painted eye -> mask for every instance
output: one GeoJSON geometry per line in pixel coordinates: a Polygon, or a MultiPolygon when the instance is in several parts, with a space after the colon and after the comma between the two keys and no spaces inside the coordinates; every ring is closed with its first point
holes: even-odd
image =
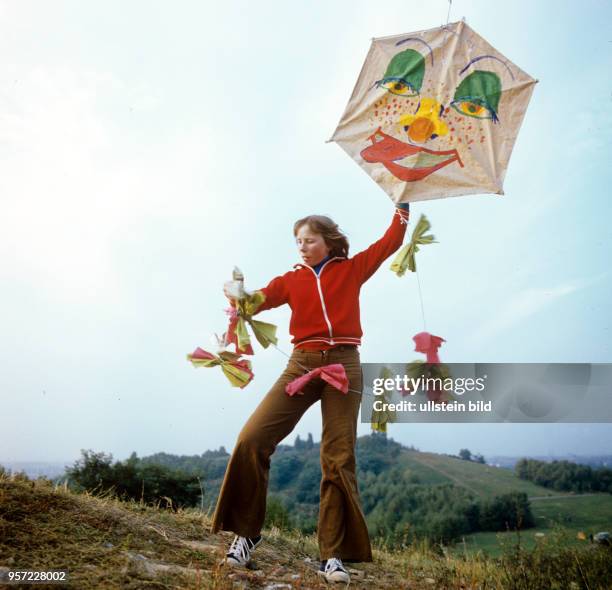
{"type": "Polygon", "coordinates": [[[396,95],[400,96],[411,97],[419,95],[409,84],[402,80],[382,80],[379,86],[385,89],[389,92],[396,95]]]}
{"type": "Polygon", "coordinates": [[[460,113],[471,117],[483,119],[494,119],[496,118],[490,109],[483,105],[470,101],[457,101],[452,103],[453,108],[460,113]]]}

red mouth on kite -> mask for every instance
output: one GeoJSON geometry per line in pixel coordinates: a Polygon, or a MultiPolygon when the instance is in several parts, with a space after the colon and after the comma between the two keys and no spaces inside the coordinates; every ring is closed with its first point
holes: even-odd
{"type": "Polygon", "coordinates": [[[400,180],[407,182],[421,180],[436,171],[456,161],[462,168],[464,166],[456,149],[440,151],[432,150],[400,141],[386,134],[380,128],[368,138],[373,144],[361,151],[362,158],[369,163],[382,163],[391,174],[400,180]]]}

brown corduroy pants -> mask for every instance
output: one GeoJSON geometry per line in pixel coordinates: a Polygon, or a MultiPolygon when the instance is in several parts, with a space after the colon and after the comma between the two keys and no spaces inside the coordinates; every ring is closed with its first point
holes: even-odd
{"type": "Polygon", "coordinates": [[[318,526],[320,560],[336,557],[348,561],[372,561],[371,546],[357,486],[355,456],[356,430],[361,394],[353,391],[344,394],[319,378],[312,379],[303,390],[303,395],[288,396],[284,387],[295,378],[314,368],[340,362],[345,368],[351,390],[362,391],[362,374],[358,348],[349,346],[339,346],[326,351],[294,350],[286,369],[252,414],[240,432],[226,471],[213,519],[212,532],[227,530],[246,537],[256,537],[264,524],[270,459],[276,447],[293,429],[307,409],[317,401],[321,400],[322,422],[322,436],[320,454],[322,472],[318,526]]]}

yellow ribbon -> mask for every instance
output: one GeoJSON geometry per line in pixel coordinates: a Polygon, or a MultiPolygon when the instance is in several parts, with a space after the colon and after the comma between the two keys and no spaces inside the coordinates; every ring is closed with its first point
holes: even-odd
{"type": "MultiPolygon", "coordinates": [[[[379,410],[374,410],[373,407],[371,417],[371,426],[372,430],[385,433],[387,432],[387,423],[395,422],[396,415],[395,411],[385,410],[387,409],[379,410]]],[[[393,374],[388,367],[383,367],[380,373],[380,377],[383,379],[393,378],[393,374]]],[[[384,391],[383,393],[375,396],[374,400],[382,399],[383,403],[387,403],[390,401],[384,391]]]]}
{"type": "Polygon", "coordinates": [[[229,351],[224,351],[217,355],[204,351],[200,351],[211,358],[206,358],[194,357],[195,353],[187,355],[187,359],[196,367],[201,367],[208,368],[220,365],[223,372],[230,382],[232,386],[243,388],[252,380],[253,376],[250,361],[240,358],[240,356],[229,351]]]}
{"type": "Polygon", "coordinates": [[[423,235],[432,227],[427,218],[422,214],[413,231],[410,242],[401,249],[394,259],[390,268],[394,272],[400,277],[404,275],[407,268],[414,273],[416,270],[415,254],[419,251],[419,245],[423,245],[435,243],[435,236],[431,235],[423,235]]]}
{"type": "Polygon", "coordinates": [[[260,291],[248,294],[236,301],[237,322],[235,330],[238,342],[239,349],[244,350],[252,343],[246,326],[247,322],[251,327],[256,338],[262,347],[266,348],[272,343],[277,344],[276,330],[277,328],[274,324],[252,319],[252,316],[265,300],[265,295],[260,291]]]}

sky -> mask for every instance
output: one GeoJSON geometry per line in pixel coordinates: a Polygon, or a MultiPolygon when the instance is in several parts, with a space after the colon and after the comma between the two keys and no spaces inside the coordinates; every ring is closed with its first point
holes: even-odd
{"type": "MultiPolygon", "coordinates": [[[[256,378],[245,390],[232,389],[218,370],[193,369],[184,356],[226,328],[224,284],[236,264],[244,271],[247,288],[260,288],[298,262],[292,231],[293,221],[314,212],[332,216],[348,235],[353,253],[365,248],[383,234],[394,212],[390,198],[333,143],[326,143],[343,113],[372,38],[437,27],[447,22],[448,1],[226,2],[95,2],[0,1],[0,395],[1,404],[0,461],[74,461],[82,448],[108,452],[118,459],[157,452],[197,454],[223,445],[231,451],[240,428],[287,364],[282,352],[258,349],[253,359],[256,378]]],[[[504,196],[480,195],[415,203],[411,215],[427,214],[438,242],[419,253],[419,273],[427,330],[446,339],[440,358],[447,362],[612,362],[610,149],[612,145],[612,5],[606,1],[537,2],[518,2],[456,1],[451,4],[450,23],[465,17],[468,24],[517,65],[538,80],[507,170],[504,196]]],[[[427,451],[453,453],[464,447],[486,455],[598,454],[612,449],[612,424],[507,424],[475,425],[395,424],[388,429],[392,439],[427,451]]],[[[363,362],[404,362],[414,359],[412,336],[424,329],[415,275],[399,279],[383,266],[362,289],[363,362]]],[[[321,437],[320,405],[314,405],[284,442],[291,444],[297,435],[321,437]]],[[[290,352],[288,307],[267,311],[264,319],[279,326],[279,349],[290,352]]],[[[359,423],[358,434],[368,434],[370,425],[359,423]]]]}

